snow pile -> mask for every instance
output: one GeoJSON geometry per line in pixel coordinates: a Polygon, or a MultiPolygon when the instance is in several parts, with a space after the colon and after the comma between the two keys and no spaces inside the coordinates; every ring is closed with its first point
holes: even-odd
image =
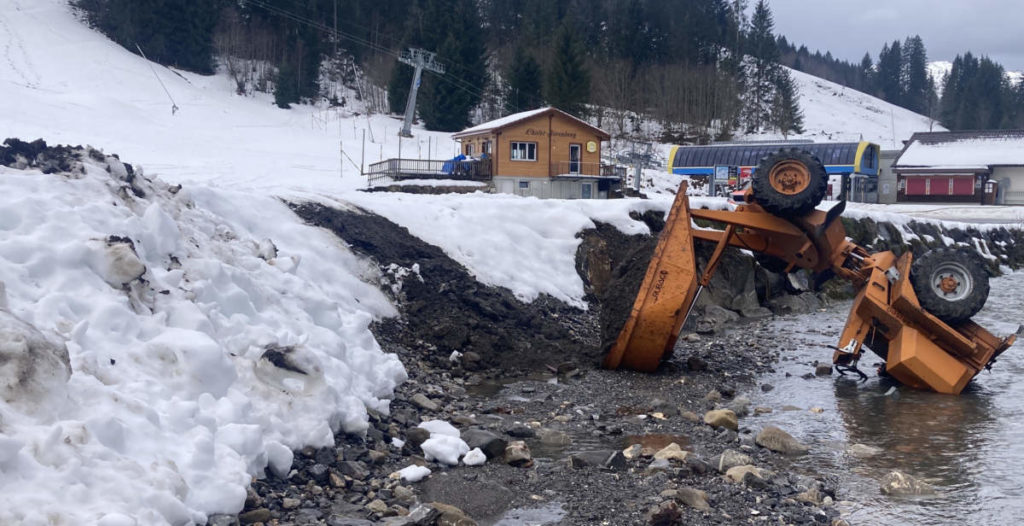
{"type": "Polygon", "coordinates": [[[576,307],[586,308],[583,283],[576,270],[575,253],[580,241],[576,236],[582,230],[595,227],[594,221],[609,223],[627,234],[649,234],[646,224],[629,218],[629,212],[667,211],[672,202],[664,197],[647,200],[542,200],[505,194],[431,195],[352,193],[343,196],[346,201],[383,216],[406,228],[415,236],[443,249],[448,256],[462,264],[482,283],[509,288],[521,301],[532,301],[544,293],[576,307]]]}
{"type": "Polygon", "coordinates": [[[71,173],[55,174],[0,168],[0,277],[5,290],[0,308],[0,524],[88,524],[123,513],[141,524],[204,524],[208,514],[240,512],[250,480],[268,465],[279,475],[291,469],[291,447],[332,445],[335,431],[359,432],[367,427],[366,406],[386,413],[392,391],[407,375],[396,357],[382,353],[367,326],[376,317],[395,313],[382,294],[359,278],[376,274],[326,233],[300,224],[285,205],[275,199],[203,188],[192,191],[150,180],[94,150],[71,173]]]}
{"type": "Polygon", "coordinates": [[[441,420],[432,420],[421,423],[418,427],[425,429],[430,432],[430,437],[420,445],[425,455],[425,459],[429,461],[435,460],[444,464],[453,466],[458,464],[460,458],[470,452],[470,447],[460,438],[461,432],[449,423],[441,420]]]}
{"type": "Polygon", "coordinates": [[[431,474],[431,470],[425,466],[411,465],[394,472],[398,478],[407,482],[414,483],[419,481],[425,478],[431,474]]]}

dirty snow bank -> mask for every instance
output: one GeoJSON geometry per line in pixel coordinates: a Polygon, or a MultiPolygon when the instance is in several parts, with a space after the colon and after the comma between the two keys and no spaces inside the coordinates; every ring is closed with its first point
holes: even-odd
{"type": "Polygon", "coordinates": [[[203,188],[181,189],[134,176],[116,158],[85,159],[70,175],[0,167],[0,286],[0,306],[39,332],[4,316],[0,400],[0,524],[92,524],[106,519],[119,524],[204,524],[208,514],[240,512],[251,477],[262,473],[269,456],[290,465],[290,447],[333,445],[334,432],[366,429],[366,406],[386,413],[392,391],[407,375],[397,358],[382,352],[367,327],[373,318],[393,314],[393,309],[377,290],[359,279],[374,273],[327,233],[300,224],[285,205],[273,198],[203,188]],[[66,348],[71,377],[26,382],[23,375],[44,374],[32,351],[44,337],[66,348]]]}
{"type": "Polygon", "coordinates": [[[627,234],[649,234],[645,223],[629,218],[630,212],[644,213],[650,209],[666,213],[672,201],[662,196],[649,200],[631,199],[609,200],[542,200],[505,194],[424,195],[354,193],[345,194],[344,200],[385,217],[409,230],[411,234],[442,249],[448,256],[462,264],[482,283],[508,288],[522,301],[532,301],[542,294],[547,294],[570,305],[585,309],[584,285],[576,270],[576,250],[581,240],[576,234],[595,226],[594,221],[609,223],[627,234]]]}

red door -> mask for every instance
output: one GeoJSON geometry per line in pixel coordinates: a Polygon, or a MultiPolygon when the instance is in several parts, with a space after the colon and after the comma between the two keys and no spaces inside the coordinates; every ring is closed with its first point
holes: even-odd
{"type": "Polygon", "coordinates": [[[905,177],[906,185],[905,195],[927,195],[926,190],[926,186],[927,178],[923,177],[905,177]]]}
{"type": "Polygon", "coordinates": [[[969,196],[974,195],[975,185],[973,176],[953,177],[953,195],[962,196],[969,196]]]}

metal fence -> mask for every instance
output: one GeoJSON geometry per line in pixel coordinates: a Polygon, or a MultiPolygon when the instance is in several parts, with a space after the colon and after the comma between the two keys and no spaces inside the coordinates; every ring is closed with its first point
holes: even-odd
{"type": "Polygon", "coordinates": [[[380,162],[370,164],[365,174],[371,186],[385,184],[406,179],[446,179],[484,181],[491,179],[491,162],[481,160],[465,160],[461,161],[443,160],[399,159],[388,159],[380,162]]]}

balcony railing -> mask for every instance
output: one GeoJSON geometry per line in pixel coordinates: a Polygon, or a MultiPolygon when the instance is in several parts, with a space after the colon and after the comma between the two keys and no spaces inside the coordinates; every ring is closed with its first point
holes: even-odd
{"type": "Polygon", "coordinates": [[[572,175],[600,177],[617,177],[621,180],[625,179],[627,171],[626,167],[593,162],[559,161],[551,164],[552,175],[572,175]]]}
{"type": "Polygon", "coordinates": [[[366,175],[371,186],[409,179],[447,179],[485,181],[491,179],[491,164],[489,160],[477,160],[469,159],[460,161],[444,160],[398,159],[388,159],[379,162],[370,164],[366,175]]]}

